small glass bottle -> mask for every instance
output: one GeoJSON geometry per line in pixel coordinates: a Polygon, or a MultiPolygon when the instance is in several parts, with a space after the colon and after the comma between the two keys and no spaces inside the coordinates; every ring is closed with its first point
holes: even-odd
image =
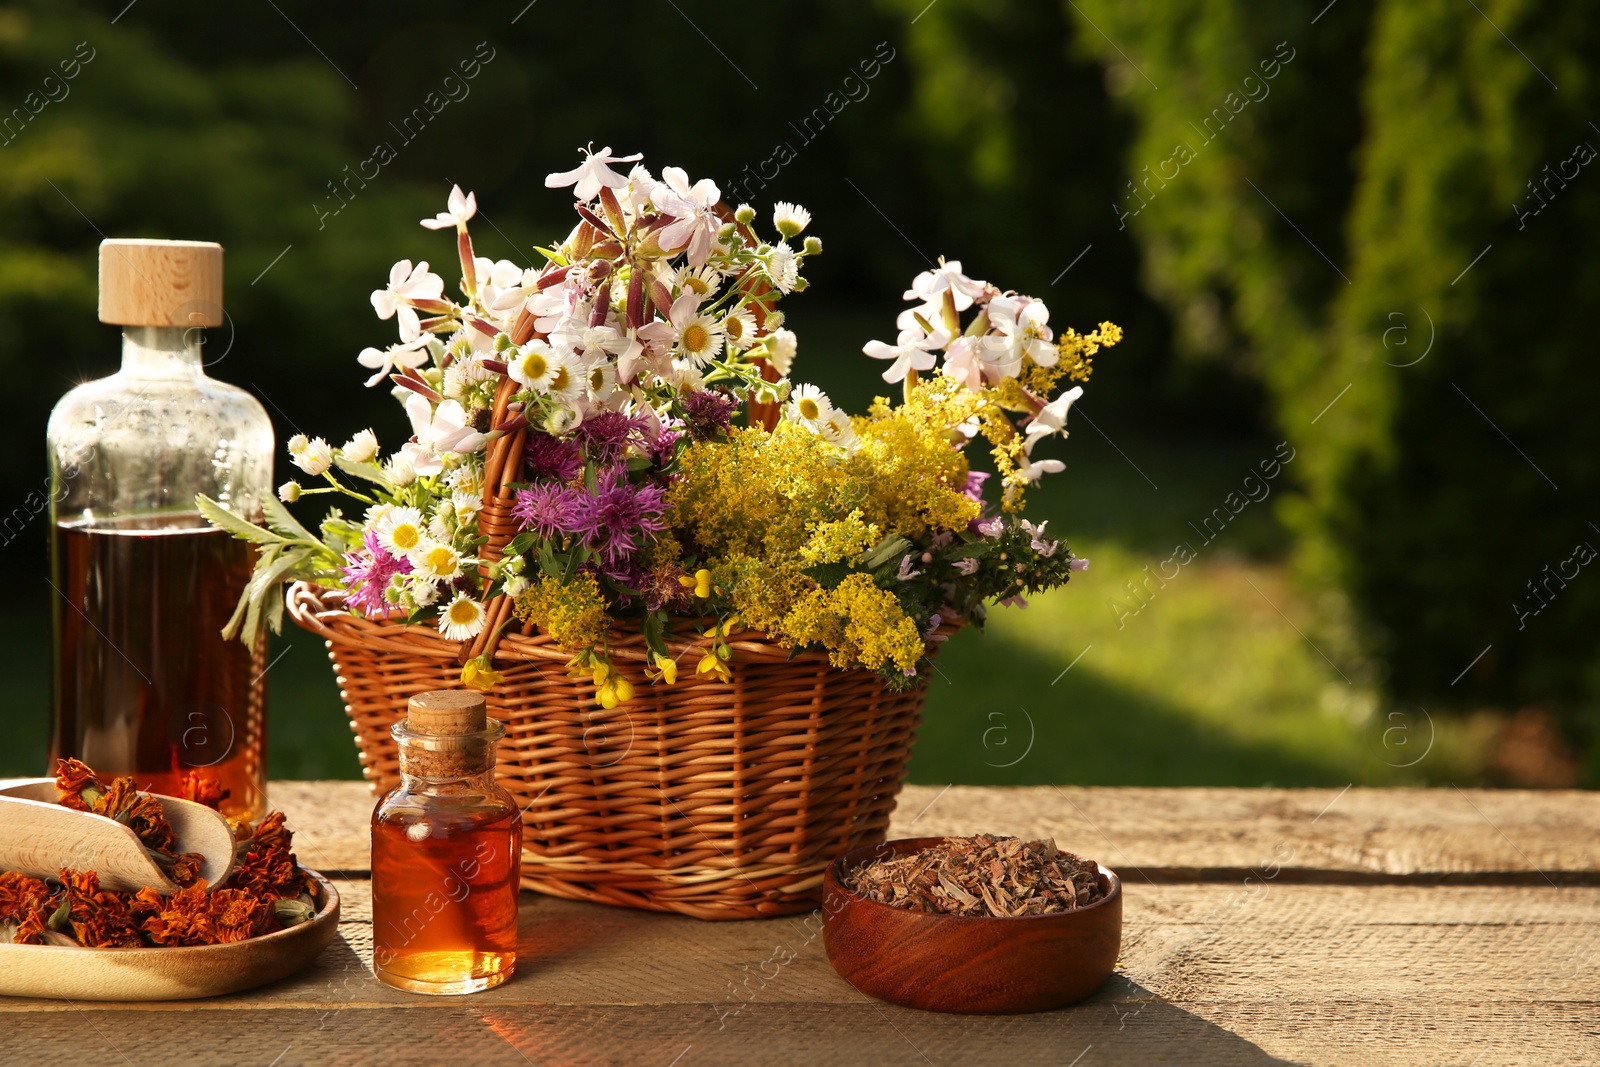
{"type": "Polygon", "coordinates": [[[196,494],[205,493],[247,521],[260,521],[263,501],[272,491],[273,430],[261,403],[242,389],[207,377],[202,360],[201,327],[222,325],[222,246],[206,242],[107,239],[100,247],[100,320],[124,327],[122,368],[115,374],[74,387],[52,410],[47,433],[51,478],[51,583],[54,589],[51,757],[79,757],[104,776],[133,774],[142,789],[176,794],[186,773],[200,768],[226,789],[224,813],[256,819],[265,813],[265,643],[250,647],[220,636],[253,569],[252,546],[208,525],[196,509],[196,494]]]}
{"type": "Polygon", "coordinates": [[[505,732],[501,722],[487,719],[484,698],[478,693],[451,690],[423,693],[410,699],[407,719],[390,727],[399,747],[400,784],[380,798],[372,817],[373,970],[381,981],[410,992],[461,995],[497,986],[513,974],[516,956],[521,839],[520,812],[511,793],[494,782],[495,746],[505,732]]]}

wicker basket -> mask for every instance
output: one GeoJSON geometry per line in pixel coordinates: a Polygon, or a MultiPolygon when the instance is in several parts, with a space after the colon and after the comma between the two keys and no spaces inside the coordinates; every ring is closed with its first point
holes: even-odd
{"type": "MultiPolygon", "coordinates": [[[[700,680],[687,665],[675,686],[651,685],[642,677],[646,651],[641,634],[618,630],[611,636],[611,661],[637,687],[635,699],[608,712],[595,704],[592,682],[566,676],[567,655],[542,634],[505,636],[498,645],[494,666],[506,676],[487,696],[491,715],[507,724],[499,752],[498,777],[524,808],[523,887],[550,894],[721,920],[777,915],[815,908],[828,862],[845,851],[883,839],[906,769],[926,690],[889,693],[871,671],[834,669],[821,654],[794,654],[759,636],[736,635],[731,683],[700,680]]],[[[408,697],[419,691],[458,687],[462,646],[425,627],[366,620],[330,604],[318,590],[297,584],[289,592],[289,610],[296,623],[326,640],[353,726],[365,775],[379,790],[397,782],[397,753],[388,727],[404,715],[408,697]]],[[[706,639],[687,623],[668,640],[685,665],[697,663],[706,639]]]]}
{"type": "MultiPolygon", "coordinates": [[[[892,694],[872,671],[835,669],[820,653],[793,653],[754,633],[736,635],[731,682],[703,680],[692,669],[710,643],[691,620],[679,620],[667,643],[683,665],[676,685],[650,685],[643,676],[648,648],[638,630],[614,629],[607,648],[613,666],[635,685],[635,699],[608,711],[597,706],[592,681],[567,677],[568,656],[529,622],[518,628],[504,594],[485,603],[487,626],[470,644],[446,641],[435,629],[357,617],[313,588],[298,583],[288,591],[289,612],[298,624],[327,640],[367,777],[379,789],[397,782],[397,752],[389,730],[415,692],[460,686],[460,668],[471,658],[488,658],[505,677],[487,696],[490,713],[508,728],[499,749],[498,778],[523,805],[522,886],[554,895],[724,920],[806,911],[819,903],[824,871],[835,856],[883,838],[903,780],[926,693],[925,685],[892,694]]],[[[480,557],[494,562],[520,527],[512,512],[515,484],[522,480],[526,423],[489,443],[485,455],[480,557]]],[[[517,384],[501,377],[490,425],[506,425],[517,384]]],[[[533,318],[523,310],[510,335],[519,345],[534,335],[533,318]]],[[[752,405],[751,417],[771,430],[777,409],[752,405]]]]}

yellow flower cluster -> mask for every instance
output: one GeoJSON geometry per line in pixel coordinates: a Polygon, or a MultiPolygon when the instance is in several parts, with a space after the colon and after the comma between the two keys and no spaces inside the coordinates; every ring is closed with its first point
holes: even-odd
{"type": "Polygon", "coordinates": [[[1081,335],[1068,326],[1055,341],[1059,359],[1052,367],[1043,367],[1030,361],[1022,376],[1024,385],[1036,396],[1046,396],[1063,377],[1081,383],[1089,380],[1092,373],[1092,357],[1099,349],[1112,347],[1122,340],[1123,332],[1119,326],[1108,321],[1100,323],[1096,330],[1087,335],[1081,335]]]}
{"type": "Polygon", "coordinates": [[[814,583],[803,574],[799,562],[792,560],[774,565],[764,560],[737,553],[715,562],[712,572],[713,584],[751,626],[773,633],[777,632],[782,619],[797,600],[813,587],[814,583]]]}
{"type": "Polygon", "coordinates": [[[679,455],[682,477],[668,493],[668,523],[675,529],[687,532],[692,542],[721,560],[741,555],[773,562],[798,560],[801,547],[810,545],[820,526],[849,521],[910,537],[920,536],[929,525],[957,529],[978,515],[978,505],[962,493],[967,471],[965,459],[948,441],[945,425],[934,425],[917,412],[902,408],[875,410],[872,418],[855,420],[859,449],[849,456],[800,425],[784,421],[770,434],[758,428],[733,429],[726,441],[698,442],[679,455]]]}
{"type": "Polygon", "coordinates": [[[828,649],[831,663],[842,667],[860,664],[876,671],[891,663],[902,671],[912,669],[923,654],[924,641],[914,622],[906,616],[894,595],[874,584],[869,574],[857,573],[849,575],[834,590],[815,589],[799,601],[781,623],[780,638],[796,645],[818,644],[828,649]]]}
{"type": "Polygon", "coordinates": [[[528,592],[514,602],[513,611],[518,619],[531,619],[554,639],[563,651],[579,651],[603,642],[611,623],[597,580],[590,573],[579,573],[564,581],[545,575],[528,592]]]}
{"type": "Polygon", "coordinates": [[[857,557],[880,541],[882,536],[878,527],[863,520],[861,509],[856,508],[842,520],[816,523],[811,529],[810,539],[800,548],[800,557],[809,565],[833,563],[857,557]]]}
{"type": "Polygon", "coordinates": [[[937,377],[916,390],[906,405],[875,404],[869,417],[854,419],[857,447],[847,454],[802,426],[784,421],[770,434],[757,428],[733,430],[725,441],[698,442],[680,454],[681,478],[669,491],[667,519],[684,544],[693,544],[705,555],[714,588],[748,625],[762,629],[787,646],[822,645],[838,665],[911,668],[922,653],[922,635],[892,593],[877,588],[869,575],[855,574],[831,592],[806,575],[805,568],[854,560],[891,534],[916,539],[930,529],[961,529],[979,515],[980,505],[963,493],[968,465],[949,437],[955,426],[992,403],[937,377]]]}

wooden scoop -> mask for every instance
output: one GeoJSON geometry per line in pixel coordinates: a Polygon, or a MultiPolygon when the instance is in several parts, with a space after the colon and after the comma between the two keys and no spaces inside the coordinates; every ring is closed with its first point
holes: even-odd
{"type": "MultiPolygon", "coordinates": [[[[168,877],[129,827],[106,817],[63,807],[56,802],[59,795],[53,778],[0,780],[0,871],[14,871],[38,878],[58,878],[60,868],[96,871],[103,889],[132,892],[146,886],[167,895],[181,888],[168,877]]],[[[217,811],[194,802],[150,793],[160,804],[177,837],[175,851],[202,854],[199,876],[214,888],[230,875],[235,860],[235,835],[230,825],[217,811]]]]}

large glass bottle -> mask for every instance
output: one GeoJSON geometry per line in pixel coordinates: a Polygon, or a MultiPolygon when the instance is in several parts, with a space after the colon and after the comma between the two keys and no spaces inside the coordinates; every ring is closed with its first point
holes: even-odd
{"type": "Polygon", "coordinates": [[[407,719],[390,727],[398,745],[401,784],[380,798],[372,818],[372,864],[373,969],[386,984],[417,993],[465,994],[497,986],[512,975],[516,961],[521,840],[520,811],[510,792],[494,782],[495,746],[504,734],[503,724],[487,718],[484,697],[467,691],[434,691],[410,698],[407,719]]]}
{"type": "Polygon", "coordinates": [[[195,508],[196,493],[205,493],[248,521],[258,521],[272,478],[273,432],[265,410],[249,393],[205,375],[200,327],[222,325],[222,247],[214,243],[108,240],[100,248],[100,320],[124,326],[122,367],[116,374],[74,388],[54,408],[47,429],[52,484],[51,569],[53,628],[51,757],[79,757],[103,775],[134,774],[142,789],[178,793],[185,774],[196,769],[219,779],[227,793],[223,812],[257,818],[265,812],[265,645],[247,646],[220,636],[252,571],[251,546],[207,525],[195,508]]]}

